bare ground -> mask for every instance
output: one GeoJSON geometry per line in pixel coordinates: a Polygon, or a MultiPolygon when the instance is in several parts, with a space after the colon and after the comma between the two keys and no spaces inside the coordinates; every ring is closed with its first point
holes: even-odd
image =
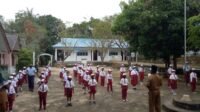
{"type": "MultiPolygon", "coordinates": [[[[114,92],[113,94],[109,93],[106,91],[106,87],[102,87],[98,86],[97,90],[96,99],[96,104],[89,104],[88,99],[88,94],[83,94],[83,91],[81,86],[76,83],[75,92],[72,101],[73,106],[71,107],[66,107],[66,99],[64,96],[63,90],[63,86],[60,79],[58,75],[59,71],[59,68],[52,68],[52,75],[49,81],[48,85],[50,90],[48,93],[47,104],[47,108],[46,112],[147,112],[148,110],[148,91],[145,87],[144,85],[138,85],[138,89],[137,90],[133,90],[131,86],[132,85],[129,85],[128,96],[128,102],[122,102],[121,97],[121,91],[119,83],[119,79],[118,70],[114,70],[113,74],[114,76],[114,85],[113,83],[114,92]]],[[[15,103],[14,104],[14,112],[37,112],[39,107],[38,95],[36,89],[35,89],[34,93],[27,91],[27,85],[24,85],[23,90],[16,99],[15,103]]],[[[161,91],[162,101],[163,102],[170,99],[174,97],[170,92],[166,85],[166,81],[164,79],[164,83],[161,91]]],[[[177,92],[177,96],[182,96],[184,92],[184,94],[191,94],[188,87],[186,87],[182,82],[178,84],[179,88],[177,92]]],[[[198,92],[197,94],[199,94],[199,91],[198,92]]]]}

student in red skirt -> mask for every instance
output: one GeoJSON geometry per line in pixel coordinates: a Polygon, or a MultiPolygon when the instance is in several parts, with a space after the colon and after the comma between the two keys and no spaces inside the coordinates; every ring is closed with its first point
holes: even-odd
{"type": "Polygon", "coordinates": [[[122,100],[125,101],[123,102],[128,101],[127,98],[128,84],[129,83],[127,77],[126,78],[126,73],[124,73],[122,79],[120,80],[121,88],[122,100]]]}
{"type": "Polygon", "coordinates": [[[78,71],[78,75],[77,73],[78,79],[78,84],[81,85],[82,83],[82,77],[81,77],[83,73],[83,70],[81,66],[79,64],[78,71]]]}
{"type": "Polygon", "coordinates": [[[84,89],[83,87],[84,91],[84,94],[86,94],[86,90],[88,89],[89,91],[89,87],[88,83],[90,79],[89,71],[85,71],[87,72],[83,75],[83,79],[84,83],[83,81],[84,85],[84,89]]]}
{"type": "Polygon", "coordinates": [[[47,94],[49,90],[48,87],[48,85],[46,84],[44,79],[43,78],[40,82],[38,90],[39,100],[39,111],[42,110],[42,106],[44,110],[46,110],[46,106],[47,94]]]}
{"type": "Polygon", "coordinates": [[[170,85],[170,79],[169,78],[172,73],[173,68],[172,64],[170,64],[168,69],[167,72],[167,76],[168,80],[167,84],[168,88],[172,87],[170,85]]]}
{"type": "Polygon", "coordinates": [[[23,75],[22,70],[19,70],[19,73],[17,74],[18,82],[18,86],[19,92],[22,92],[22,87],[24,79],[23,80],[23,75]]]}
{"type": "Polygon", "coordinates": [[[67,98],[67,105],[65,106],[72,106],[71,99],[72,101],[72,97],[74,90],[74,85],[75,87],[73,80],[72,79],[72,75],[71,77],[69,74],[68,79],[65,84],[65,95],[67,98]]]}
{"type": "Polygon", "coordinates": [[[125,64],[121,64],[120,71],[120,80],[122,77],[123,73],[127,72],[126,71],[126,69],[124,65],[125,64]]]}
{"type": "Polygon", "coordinates": [[[173,95],[176,95],[177,84],[178,76],[176,74],[174,69],[172,69],[172,72],[169,78],[170,80],[170,85],[171,91],[173,95]]]}
{"type": "Polygon", "coordinates": [[[192,72],[190,74],[190,78],[191,90],[194,94],[196,90],[197,78],[197,74],[195,72],[195,68],[192,68],[192,72]]]}
{"type": "Polygon", "coordinates": [[[75,81],[77,79],[77,75],[78,69],[77,64],[74,64],[73,69],[73,73],[75,81]]]}
{"type": "Polygon", "coordinates": [[[113,85],[112,87],[113,82],[112,71],[111,69],[108,69],[108,72],[106,76],[107,88],[107,92],[111,92],[109,91],[113,92],[113,85]]]}
{"type": "Polygon", "coordinates": [[[135,66],[134,66],[132,71],[131,72],[131,83],[133,87],[134,91],[135,90],[137,89],[138,79],[139,73],[137,71],[135,66]]]}
{"type": "Polygon", "coordinates": [[[60,79],[63,79],[63,76],[64,70],[67,68],[62,66],[60,69],[59,74],[60,79]]]}
{"type": "Polygon", "coordinates": [[[144,76],[145,71],[144,70],[144,66],[142,65],[141,64],[139,68],[138,68],[140,80],[141,84],[143,84],[144,76]]]}
{"type": "Polygon", "coordinates": [[[104,87],[105,86],[105,82],[106,72],[104,71],[104,67],[102,67],[100,73],[100,85],[104,87]]]}
{"type": "Polygon", "coordinates": [[[14,86],[13,87],[12,82],[10,79],[8,82],[8,92],[7,90],[8,98],[8,108],[9,112],[12,112],[13,108],[13,104],[15,100],[15,96],[16,92],[14,86]]]}
{"type": "Polygon", "coordinates": [[[92,101],[95,105],[96,103],[95,98],[96,90],[97,82],[95,78],[95,75],[93,74],[91,74],[91,78],[88,83],[90,89],[89,94],[89,102],[91,105],[92,101]]]}
{"type": "Polygon", "coordinates": [[[23,75],[23,82],[27,84],[27,72],[26,67],[23,67],[22,73],[23,75]]]}
{"type": "Polygon", "coordinates": [[[96,69],[95,75],[97,83],[99,80],[99,75],[100,71],[99,70],[99,66],[97,66],[96,69]]]}

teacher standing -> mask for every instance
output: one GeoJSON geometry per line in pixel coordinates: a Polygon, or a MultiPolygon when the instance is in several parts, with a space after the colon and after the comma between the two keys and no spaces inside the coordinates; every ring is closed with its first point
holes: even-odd
{"type": "Polygon", "coordinates": [[[37,71],[36,68],[31,65],[27,68],[28,82],[29,91],[33,92],[34,90],[34,81],[35,75],[37,71]]]}

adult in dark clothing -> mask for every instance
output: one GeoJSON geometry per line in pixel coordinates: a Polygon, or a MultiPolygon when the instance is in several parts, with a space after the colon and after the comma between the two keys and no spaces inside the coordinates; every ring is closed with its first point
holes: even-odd
{"type": "Polygon", "coordinates": [[[31,65],[27,68],[28,82],[29,91],[32,91],[33,93],[34,87],[34,81],[35,75],[37,71],[36,68],[31,65]]]}
{"type": "Polygon", "coordinates": [[[152,64],[151,70],[151,74],[148,78],[148,81],[146,86],[149,90],[149,112],[161,112],[161,105],[160,90],[161,85],[162,87],[162,82],[161,78],[157,73],[157,66],[153,65],[152,64]]]}

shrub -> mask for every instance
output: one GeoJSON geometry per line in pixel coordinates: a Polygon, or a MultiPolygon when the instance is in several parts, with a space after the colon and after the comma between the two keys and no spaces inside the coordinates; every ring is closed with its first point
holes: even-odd
{"type": "Polygon", "coordinates": [[[17,71],[18,70],[21,69],[25,66],[30,66],[28,65],[32,64],[32,54],[31,50],[24,48],[20,50],[18,54],[18,62],[16,66],[17,71]]]}

